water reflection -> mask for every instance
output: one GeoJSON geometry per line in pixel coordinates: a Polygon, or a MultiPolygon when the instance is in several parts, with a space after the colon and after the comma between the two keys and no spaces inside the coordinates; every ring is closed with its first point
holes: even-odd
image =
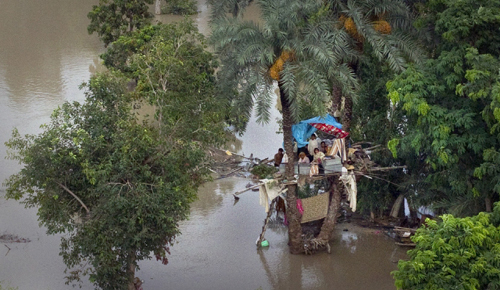
{"type": "Polygon", "coordinates": [[[356,251],[356,247],[358,239],[358,235],[355,233],[346,231],[342,231],[341,237],[342,245],[349,249],[351,253],[354,253],[356,251]]]}

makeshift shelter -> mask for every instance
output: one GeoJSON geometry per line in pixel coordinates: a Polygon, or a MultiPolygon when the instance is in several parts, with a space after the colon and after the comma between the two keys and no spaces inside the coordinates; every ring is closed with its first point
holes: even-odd
{"type": "Polygon", "coordinates": [[[336,121],[334,117],[328,114],[324,117],[319,116],[306,120],[302,121],[292,126],[292,134],[296,141],[299,148],[306,146],[308,143],[307,139],[314,133],[318,130],[334,136],[339,139],[342,139],[348,136],[349,133],[342,130],[342,125],[336,121]]]}

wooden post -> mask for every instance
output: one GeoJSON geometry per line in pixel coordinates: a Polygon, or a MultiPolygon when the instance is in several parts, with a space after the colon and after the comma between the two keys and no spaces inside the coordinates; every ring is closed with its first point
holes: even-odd
{"type": "Polygon", "coordinates": [[[270,207],[269,212],[268,212],[263,225],[261,235],[260,233],[259,239],[257,243],[257,247],[260,248],[261,246],[261,244],[264,239],[265,232],[267,228],[267,225],[269,221],[271,214],[272,216],[272,211],[274,204],[275,206],[276,199],[274,199],[271,204],[270,207]]]}
{"type": "Polygon", "coordinates": [[[161,0],[156,0],[155,3],[155,13],[156,15],[160,15],[161,13],[161,0]]]}

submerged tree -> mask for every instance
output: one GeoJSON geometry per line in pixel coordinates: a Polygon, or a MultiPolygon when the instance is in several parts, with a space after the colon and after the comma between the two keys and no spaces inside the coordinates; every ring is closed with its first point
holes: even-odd
{"type": "Polygon", "coordinates": [[[105,45],[106,46],[119,38],[119,36],[140,28],[149,24],[153,16],[149,11],[149,5],[153,4],[153,0],[99,0],[99,5],[94,5],[92,11],[87,15],[91,22],[88,27],[89,34],[96,32],[105,45]]]}
{"type": "Polygon", "coordinates": [[[165,13],[169,14],[182,15],[192,15],[197,13],[198,12],[197,7],[197,1],[193,0],[166,0],[165,13]]]}
{"type": "Polygon", "coordinates": [[[6,181],[8,198],[22,199],[27,207],[38,207],[39,221],[46,227],[49,234],[68,233],[62,238],[61,255],[71,274],[68,279],[78,281],[81,274],[88,274],[96,286],[105,289],[134,289],[133,280],[138,261],[151,258],[152,254],[164,263],[168,262],[169,247],[179,233],[178,222],[189,215],[189,204],[196,196],[197,187],[209,177],[208,161],[205,151],[206,146],[220,144],[224,130],[219,111],[214,100],[214,66],[211,55],[204,51],[193,24],[163,26],[165,33],[152,40],[150,47],[134,57],[139,81],[135,91],[127,90],[128,80],[111,74],[96,75],[84,87],[86,91],[86,103],[66,103],[53,113],[50,123],[44,126],[42,134],[22,136],[16,131],[7,145],[10,149],[10,156],[25,165],[23,169],[6,181]],[[155,122],[140,121],[132,107],[149,102],[158,107],[155,122]],[[195,37],[176,38],[185,34],[178,31],[190,33],[195,37]]]}

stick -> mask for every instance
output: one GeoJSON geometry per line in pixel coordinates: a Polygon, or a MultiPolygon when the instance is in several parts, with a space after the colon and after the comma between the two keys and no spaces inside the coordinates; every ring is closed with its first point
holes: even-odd
{"type": "Polygon", "coordinates": [[[60,183],[57,183],[57,184],[71,195],[78,201],[87,212],[87,214],[90,214],[90,212],[86,205],[83,203],[81,199],[77,196],[70,190],[65,186],[60,183]]]}
{"type": "Polygon", "coordinates": [[[397,169],[404,169],[408,167],[406,166],[394,166],[392,167],[376,167],[368,169],[368,171],[381,171],[397,169]]]}
{"type": "Polygon", "coordinates": [[[269,219],[272,214],[272,209],[276,201],[276,199],[274,199],[271,204],[270,207],[269,212],[268,212],[262,228],[262,231],[259,237],[259,239],[257,243],[257,247],[260,248],[261,246],[261,244],[264,239],[265,232],[267,228],[267,226],[269,219]]]}
{"type": "Polygon", "coordinates": [[[394,244],[401,246],[416,247],[416,244],[414,243],[403,243],[397,242],[394,244]]]}
{"type": "Polygon", "coordinates": [[[8,249],[8,251],[5,255],[6,257],[7,255],[10,251],[12,249],[5,244],[3,245],[6,246],[8,249]]]}
{"type": "Polygon", "coordinates": [[[243,193],[258,187],[261,185],[259,184],[254,186],[253,186],[246,189],[242,191],[236,192],[235,191],[234,195],[239,195],[243,193]]]}
{"type": "Polygon", "coordinates": [[[240,167],[241,168],[238,168],[228,173],[229,174],[222,175],[218,178],[216,179],[220,179],[225,178],[231,175],[232,174],[242,170],[244,169],[240,167]]]}
{"type": "Polygon", "coordinates": [[[382,145],[378,144],[380,145],[377,145],[362,149],[365,150],[363,151],[370,150],[380,147],[382,145]]]}
{"type": "Polygon", "coordinates": [[[269,163],[270,162],[269,158],[266,158],[262,160],[259,162],[259,165],[265,163],[269,163]]]}
{"type": "Polygon", "coordinates": [[[373,144],[373,142],[365,141],[360,141],[362,142],[358,142],[351,145],[353,146],[355,145],[368,144],[373,144]]]}
{"type": "Polygon", "coordinates": [[[221,151],[225,153],[225,152],[229,152],[233,155],[243,158],[251,160],[256,159],[254,158],[253,158],[252,154],[251,157],[246,157],[242,155],[240,155],[236,153],[232,152],[228,150],[219,149],[215,148],[212,149],[216,150],[221,151]]]}

